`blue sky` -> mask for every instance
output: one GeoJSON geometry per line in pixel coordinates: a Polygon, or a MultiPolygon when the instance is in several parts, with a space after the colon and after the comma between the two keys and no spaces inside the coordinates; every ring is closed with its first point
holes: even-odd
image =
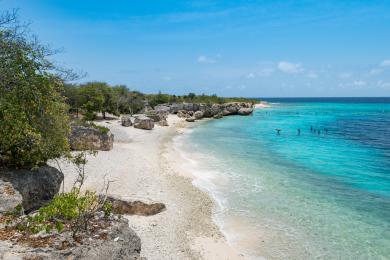
{"type": "Polygon", "coordinates": [[[42,42],[65,50],[54,58],[61,64],[87,73],[83,81],[95,80],[106,81],[112,84],[126,84],[129,88],[149,93],[159,91],[177,94],[192,92],[233,96],[283,97],[288,96],[390,96],[390,1],[331,1],[249,1],[221,1],[119,0],[115,1],[69,0],[1,0],[0,10],[19,8],[20,19],[31,22],[32,30],[42,42]]]}

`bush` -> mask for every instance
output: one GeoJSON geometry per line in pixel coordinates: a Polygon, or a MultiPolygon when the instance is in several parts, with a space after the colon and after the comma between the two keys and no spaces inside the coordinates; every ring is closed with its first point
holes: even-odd
{"type": "Polygon", "coordinates": [[[37,43],[35,39],[30,39],[24,28],[20,29],[13,16],[11,20],[2,21],[0,16],[0,137],[0,164],[15,167],[32,167],[44,164],[47,160],[58,157],[69,151],[69,146],[67,138],[70,129],[66,112],[67,108],[61,93],[63,86],[63,80],[55,74],[56,68],[46,57],[52,52],[37,43]],[[17,24],[12,27],[6,25],[12,22],[17,24]]]}
{"type": "Polygon", "coordinates": [[[99,210],[102,210],[107,217],[111,214],[112,205],[108,202],[102,202],[96,194],[95,192],[87,191],[83,194],[81,194],[79,188],[74,188],[69,193],[62,193],[54,197],[50,204],[45,207],[40,208],[36,215],[28,216],[26,220],[22,222],[18,225],[18,229],[22,231],[27,231],[32,233],[47,232],[54,230],[61,232],[66,228],[72,231],[72,235],[75,236],[81,231],[87,231],[89,226],[89,221],[93,218],[95,213],[99,210]]]}

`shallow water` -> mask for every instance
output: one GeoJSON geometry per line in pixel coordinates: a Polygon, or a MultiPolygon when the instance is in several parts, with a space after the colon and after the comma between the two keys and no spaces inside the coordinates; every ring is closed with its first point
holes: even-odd
{"type": "Polygon", "coordinates": [[[187,167],[197,176],[196,184],[210,193],[218,203],[215,213],[215,219],[221,226],[230,242],[252,259],[267,258],[316,259],[389,259],[390,255],[390,100],[358,100],[318,100],[313,102],[280,100],[269,108],[256,110],[253,116],[244,117],[234,116],[208,121],[191,130],[189,134],[181,136],[177,141],[183,153],[189,159],[187,167]],[[275,132],[276,127],[281,129],[280,136],[275,132]]]}

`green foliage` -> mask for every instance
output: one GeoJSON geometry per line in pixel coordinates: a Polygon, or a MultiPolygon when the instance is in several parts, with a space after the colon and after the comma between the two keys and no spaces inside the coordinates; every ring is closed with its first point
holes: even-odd
{"type": "MultiPolygon", "coordinates": [[[[87,127],[91,127],[96,129],[100,131],[100,133],[105,134],[106,134],[110,131],[109,128],[103,126],[97,125],[94,123],[89,121],[83,120],[78,120],[76,119],[71,122],[72,125],[78,125],[87,127]]],[[[85,117],[84,118],[85,120],[85,117]]]]}
{"type": "Polygon", "coordinates": [[[111,215],[112,211],[112,203],[108,202],[106,202],[102,205],[104,206],[102,207],[105,217],[109,217],[111,215]]]}
{"type": "Polygon", "coordinates": [[[40,45],[25,32],[24,28],[19,29],[18,23],[12,27],[4,25],[8,23],[0,22],[0,141],[0,164],[16,167],[33,167],[44,163],[50,159],[58,157],[69,151],[69,147],[67,138],[69,131],[69,125],[66,105],[62,96],[63,82],[60,76],[54,73],[57,68],[46,58],[52,52],[40,45]]]}
{"type": "MultiPolygon", "coordinates": [[[[74,188],[71,192],[56,195],[48,206],[40,208],[36,215],[28,216],[26,221],[18,225],[19,230],[28,231],[32,233],[37,233],[42,231],[49,232],[56,229],[58,232],[62,232],[65,226],[68,226],[75,236],[80,230],[86,230],[88,226],[88,222],[93,216],[94,212],[98,209],[100,204],[98,196],[94,192],[88,191],[81,195],[78,188],[74,188]]],[[[110,214],[110,207],[104,203],[102,207],[105,213],[110,214]]]]}

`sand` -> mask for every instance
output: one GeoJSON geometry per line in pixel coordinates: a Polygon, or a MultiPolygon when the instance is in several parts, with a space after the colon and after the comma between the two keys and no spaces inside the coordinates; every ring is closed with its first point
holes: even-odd
{"type": "MultiPolygon", "coordinates": [[[[157,126],[151,131],[121,126],[118,120],[104,121],[97,123],[109,127],[115,137],[114,148],[110,151],[99,151],[96,156],[88,156],[88,163],[86,167],[87,177],[84,188],[91,190],[101,191],[106,179],[112,181],[108,193],[126,199],[161,202],[166,205],[167,210],[154,216],[127,216],[130,225],[140,237],[142,242],[142,248],[141,255],[150,259],[245,259],[229,245],[212,218],[214,203],[210,197],[192,184],[194,176],[184,171],[180,165],[180,157],[176,156],[172,140],[177,134],[182,134],[184,129],[189,123],[185,122],[174,115],[168,117],[169,127],[163,127],[157,126]]],[[[67,190],[71,187],[76,175],[74,167],[64,162],[60,163],[65,175],[65,189],[67,190]]]]}

